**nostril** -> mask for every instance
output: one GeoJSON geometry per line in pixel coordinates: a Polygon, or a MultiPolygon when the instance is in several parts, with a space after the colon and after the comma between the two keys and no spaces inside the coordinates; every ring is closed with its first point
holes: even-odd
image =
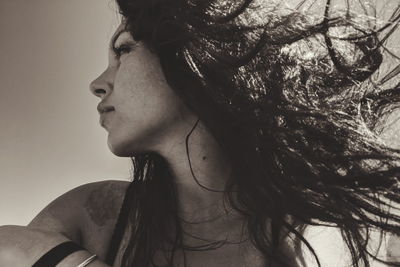
{"type": "Polygon", "coordinates": [[[96,95],[102,95],[106,94],[106,90],[102,89],[95,89],[94,91],[96,95]]]}

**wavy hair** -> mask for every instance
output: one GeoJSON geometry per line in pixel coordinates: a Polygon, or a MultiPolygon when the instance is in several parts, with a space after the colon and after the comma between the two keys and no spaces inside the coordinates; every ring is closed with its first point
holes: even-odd
{"type": "MultiPolygon", "coordinates": [[[[235,175],[227,183],[225,193],[230,204],[245,217],[251,241],[270,261],[289,266],[279,249],[284,239],[292,237],[312,251],[319,266],[319,259],[301,231],[305,225],[321,225],[337,227],[341,232],[353,260],[353,266],[368,265],[370,257],[382,262],[368,250],[371,231],[376,229],[386,233],[400,234],[400,218],[398,210],[400,202],[399,164],[400,150],[388,146],[379,138],[378,129],[382,129],[385,118],[399,107],[400,93],[400,59],[393,46],[400,23],[400,3],[387,1],[381,6],[370,1],[348,0],[336,4],[331,0],[300,1],[292,7],[284,5],[282,0],[247,0],[235,1],[211,0],[116,0],[132,38],[145,42],[159,57],[164,74],[170,86],[209,129],[233,163],[235,175]]],[[[134,179],[147,185],[131,203],[130,222],[131,236],[122,258],[123,266],[158,266],[153,260],[156,251],[164,251],[169,266],[173,266],[175,253],[178,249],[212,249],[224,244],[211,243],[201,247],[189,247],[182,243],[184,234],[177,210],[178,198],[165,160],[157,154],[146,154],[133,157],[134,179]]]]}

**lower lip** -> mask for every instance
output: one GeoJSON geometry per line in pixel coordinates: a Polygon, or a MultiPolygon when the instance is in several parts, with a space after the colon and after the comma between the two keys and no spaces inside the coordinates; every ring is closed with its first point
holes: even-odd
{"type": "Polygon", "coordinates": [[[101,113],[100,116],[100,125],[105,128],[107,129],[107,117],[109,117],[109,115],[114,111],[106,111],[108,112],[101,113]]]}

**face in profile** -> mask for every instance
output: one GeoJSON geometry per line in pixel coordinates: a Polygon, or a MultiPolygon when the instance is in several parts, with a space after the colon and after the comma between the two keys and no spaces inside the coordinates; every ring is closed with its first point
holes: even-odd
{"type": "Polygon", "coordinates": [[[101,125],[108,131],[108,145],[112,152],[119,156],[133,156],[138,153],[156,151],[164,144],[175,135],[186,119],[188,112],[186,107],[167,83],[162,71],[158,57],[142,42],[136,42],[132,37],[129,32],[124,30],[124,25],[120,24],[112,39],[109,50],[109,62],[105,71],[91,83],[90,87],[92,92],[101,99],[98,107],[101,125]]]}

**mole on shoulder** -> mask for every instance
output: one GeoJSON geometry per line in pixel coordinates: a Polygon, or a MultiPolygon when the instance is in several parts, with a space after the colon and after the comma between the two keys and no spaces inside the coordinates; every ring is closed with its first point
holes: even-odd
{"type": "Polygon", "coordinates": [[[106,225],[108,221],[116,219],[119,213],[119,211],[125,192],[125,188],[121,186],[115,182],[110,181],[108,182],[104,182],[97,185],[91,190],[86,200],[84,205],[87,212],[93,222],[97,225],[101,227],[106,225]]]}

